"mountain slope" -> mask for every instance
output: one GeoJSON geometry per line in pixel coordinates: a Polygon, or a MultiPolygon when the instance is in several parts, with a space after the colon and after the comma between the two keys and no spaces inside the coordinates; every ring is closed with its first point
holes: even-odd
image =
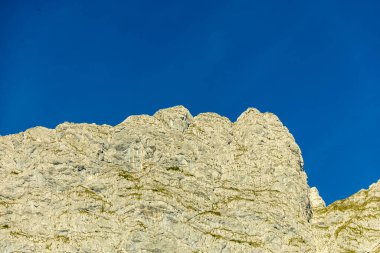
{"type": "Polygon", "coordinates": [[[316,189],[310,189],[307,184],[301,153],[292,136],[275,115],[249,108],[233,123],[226,118],[213,113],[205,113],[193,117],[185,107],[178,106],[161,110],[152,116],[145,115],[131,116],[117,126],[64,123],[53,129],[36,127],[19,134],[0,137],[0,174],[4,181],[0,186],[0,252],[248,252],[338,252],[346,250],[375,250],[379,241],[379,191],[370,190],[348,199],[347,206],[356,206],[349,211],[344,201],[325,208],[322,199],[318,197],[316,189]],[[353,238],[351,227],[360,221],[364,224],[357,229],[367,229],[353,238]],[[353,223],[343,226],[350,218],[353,223]]]}

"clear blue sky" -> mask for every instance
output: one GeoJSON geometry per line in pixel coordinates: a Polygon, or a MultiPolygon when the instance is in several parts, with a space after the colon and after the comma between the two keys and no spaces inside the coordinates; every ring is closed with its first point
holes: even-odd
{"type": "Polygon", "coordinates": [[[303,152],[310,185],[316,185],[328,203],[348,196],[362,188],[366,188],[380,178],[380,1],[289,1],[198,1],[77,1],[1,0],[0,5],[0,135],[20,132],[37,125],[53,128],[62,121],[116,124],[132,114],[153,114],[157,109],[182,104],[194,114],[211,110],[234,120],[249,106],[276,113],[295,137],[303,152]]]}

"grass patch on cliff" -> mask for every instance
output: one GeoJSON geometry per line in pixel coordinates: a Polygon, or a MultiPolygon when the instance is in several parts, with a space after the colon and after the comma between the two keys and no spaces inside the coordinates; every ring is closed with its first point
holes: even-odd
{"type": "Polygon", "coordinates": [[[70,241],[70,239],[66,236],[60,235],[56,235],[54,238],[54,240],[61,241],[65,243],[69,243],[70,241]]]}
{"type": "Polygon", "coordinates": [[[182,172],[182,168],[181,170],[178,166],[174,166],[166,168],[167,171],[173,171],[182,172]]]}
{"type": "Polygon", "coordinates": [[[89,197],[93,199],[101,202],[104,204],[109,204],[109,202],[108,201],[104,199],[105,198],[93,190],[82,185],[80,185],[77,187],[81,190],[77,190],[73,192],[75,194],[80,197],[89,197]]]}
{"type": "Polygon", "coordinates": [[[168,196],[172,196],[172,193],[167,189],[163,187],[158,187],[150,189],[154,192],[161,193],[168,196]]]}
{"type": "Polygon", "coordinates": [[[205,211],[197,215],[205,215],[209,214],[219,216],[221,216],[221,213],[218,211],[211,210],[209,211],[205,211]]]}
{"type": "Polygon", "coordinates": [[[1,200],[0,201],[0,205],[7,207],[9,207],[9,206],[14,204],[15,203],[8,202],[1,200]]]}
{"type": "Polygon", "coordinates": [[[177,166],[174,166],[166,168],[167,171],[177,172],[181,172],[182,173],[186,176],[190,177],[194,177],[194,175],[190,173],[185,171],[181,168],[177,166]]]}
{"type": "Polygon", "coordinates": [[[26,232],[18,231],[12,231],[11,230],[10,235],[16,237],[21,237],[19,236],[28,238],[31,236],[25,233],[26,232]]]}
{"type": "Polygon", "coordinates": [[[139,179],[135,177],[130,173],[125,171],[121,171],[118,173],[118,177],[119,176],[129,181],[139,181],[139,179]]]}

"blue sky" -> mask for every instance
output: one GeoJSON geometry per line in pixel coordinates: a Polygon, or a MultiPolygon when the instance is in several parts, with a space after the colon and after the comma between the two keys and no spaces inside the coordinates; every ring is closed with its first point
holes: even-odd
{"type": "Polygon", "coordinates": [[[116,124],[132,114],[152,114],[158,109],[180,104],[185,106],[195,115],[201,112],[212,111],[235,120],[248,106],[276,113],[295,137],[303,152],[310,185],[316,185],[327,203],[346,197],[378,180],[380,176],[380,98],[380,1],[222,1],[73,1],[14,0],[0,2],[0,135],[15,133],[37,125],[53,128],[62,121],[116,124]]]}

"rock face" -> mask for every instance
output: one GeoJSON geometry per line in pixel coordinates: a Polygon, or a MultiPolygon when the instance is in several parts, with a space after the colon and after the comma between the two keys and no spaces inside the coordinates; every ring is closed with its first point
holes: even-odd
{"type": "Polygon", "coordinates": [[[0,252],[197,252],[380,252],[380,182],[344,200],[326,207],[316,188],[309,188],[304,170],[301,153],[292,136],[275,115],[249,108],[233,123],[226,118],[213,113],[204,113],[193,117],[185,107],[178,106],[158,111],[152,116],[145,115],[129,117],[117,126],[63,123],[53,130],[40,127],[33,128],[19,134],[0,137],[0,175],[2,179],[0,186],[0,252]]]}
{"type": "Polygon", "coordinates": [[[371,186],[368,190],[362,190],[347,199],[337,201],[327,207],[317,206],[313,210],[312,229],[317,242],[317,252],[341,252],[380,253],[380,180],[371,186]]]}

